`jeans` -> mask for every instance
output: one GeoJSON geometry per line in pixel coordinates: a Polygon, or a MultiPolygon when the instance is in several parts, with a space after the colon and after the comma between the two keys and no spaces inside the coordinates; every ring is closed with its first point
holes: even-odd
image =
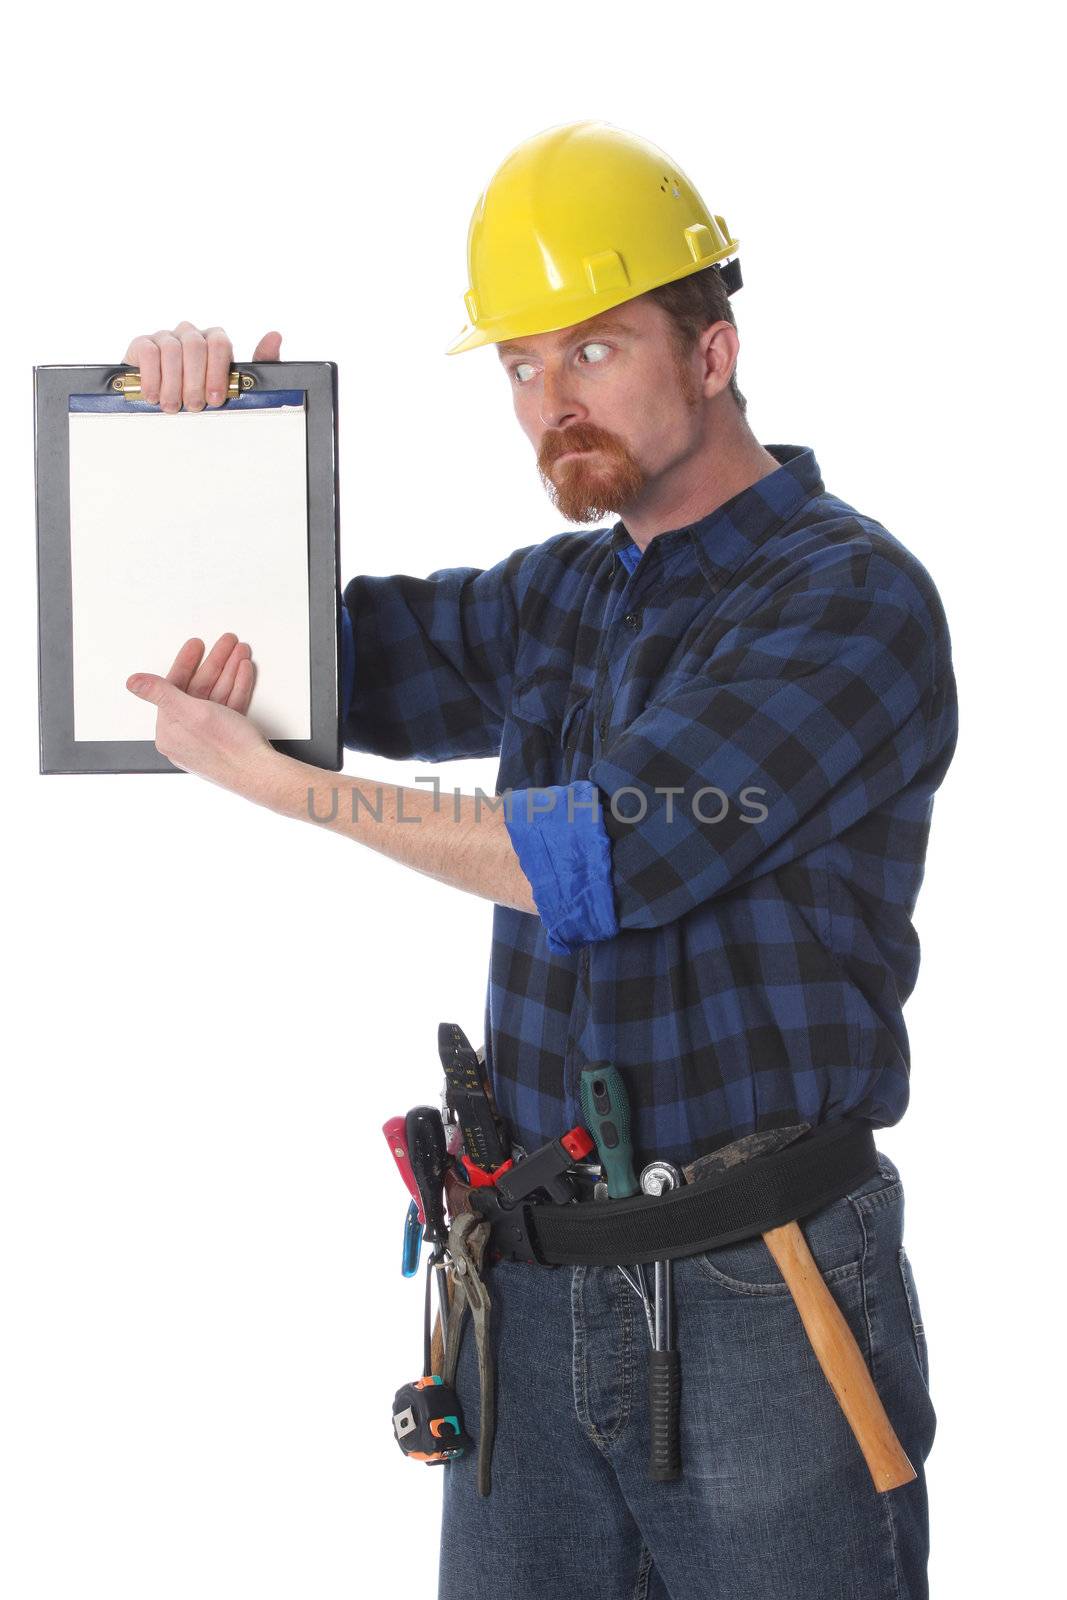
{"type": "MultiPolygon", "coordinates": [[[[582,1593],[622,1600],[926,1600],[929,1537],[925,1463],[935,1434],[926,1342],[914,1277],[903,1243],[903,1188],[897,1166],[879,1151],[879,1174],[800,1223],[810,1250],[858,1342],[889,1418],[918,1476],[899,1489],[878,1493],[842,1411],[812,1351],[791,1297],[761,1237],[674,1263],[675,1324],[682,1371],[681,1480],[657,1484],[648,1479],[647,1330],[641,1303],[616,1269],[498,1263],[487,1272],[497,1368],[497,1424],[490,1498],[478,1497],[473,1455],[445,1466],[439,1600],[463,1600],[490,1590],[514,1600],[574,1600],[582,1593]]],[[[473,1331],[468,1318],[456,1380],[469,1434],[477,1437],[479,1406],[473,1331]]]]}

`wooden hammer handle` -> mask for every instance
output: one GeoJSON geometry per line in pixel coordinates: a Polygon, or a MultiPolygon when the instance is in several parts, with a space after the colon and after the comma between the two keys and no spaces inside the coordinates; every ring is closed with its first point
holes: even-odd
{"type": "MultiPolygon", "coordinates": [[[[441,1375],[443,1371],[444,1361],[444,1342],[441,1329],[440,1313],[439,1309],[436,1314],[433,1326],[431,1340],[431,1373],[441,1375]]],[[[453,1298],[452,1287],[453,1274],[450,1266],[446,1275],[449,1305],[451,1306],[453,1298]]]]}
{"type": "Polygon", "coordinates": [[[918,1476],[897,1437],[876,1390],[867,1365],[846,1320],[820,1273],[797,1221],[764,1232],[763,1237],[791,1293],[814,1352],[852,1430],[879,1493],[891,1490],[914,1480],[918,1476]]]}

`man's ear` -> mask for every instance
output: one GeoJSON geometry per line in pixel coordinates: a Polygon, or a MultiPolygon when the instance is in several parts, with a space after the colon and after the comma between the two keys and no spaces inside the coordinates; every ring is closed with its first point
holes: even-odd
{"type": "Polygon", "coordinates": [[[724,319],[710,325],[699,335],[698,344],[701,353],[702,385],[705,397],[711,398],[728,388],[736,363],[739,351],[739,340],[735,326],[724,319]]]}

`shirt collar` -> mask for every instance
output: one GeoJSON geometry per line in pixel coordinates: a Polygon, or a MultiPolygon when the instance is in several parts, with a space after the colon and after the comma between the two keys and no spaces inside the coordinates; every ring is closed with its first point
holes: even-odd
{"type": "MultiPolygon", "coordinates": [[[[812,448],[783,444],[769,444],[763,447],[780,463],[779,468],[743,490],[697,522],[656,535],[644,553],[658,549],[659,560],[667,559],[679,546],[693,549],[700,566],[717,590],[738,566],[813,497],[825,490],[820,469],[812,448]]],[[[617,571],[622,548],[638,549],[622,521],[613,526],[610,539],[613,555],[612,571],[617,571]]]]}

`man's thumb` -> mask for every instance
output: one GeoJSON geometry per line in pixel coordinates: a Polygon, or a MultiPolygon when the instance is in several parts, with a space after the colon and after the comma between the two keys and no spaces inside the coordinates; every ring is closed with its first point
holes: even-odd
{"type": "Polygon", "coordinates": [[[166,681],[158,675],[152,674],[135,674],[126,680],[126,688],[141,698],[150,701],[158,705],[162,701],[164,692],[167,686],[166,681]]]}
{"type": "Polygon", "coordinates": [[[252,359],[258,361],[278,361],[282,339],[282,334],[275,330],[267,333],[262,337],[255,349],[252,359]]]}

